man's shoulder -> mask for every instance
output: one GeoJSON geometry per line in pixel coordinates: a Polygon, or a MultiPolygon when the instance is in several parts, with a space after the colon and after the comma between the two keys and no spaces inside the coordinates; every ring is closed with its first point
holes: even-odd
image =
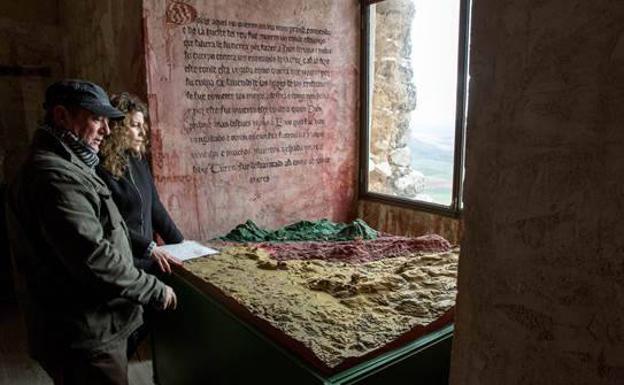
{"type": "Polygon", "coordinates": [[[66,157],[62,156],[55,152],[47,149],[35,149],[32,153],[30,160],[33,167],[37,167],[45,169],[57,167],[62,168],[70,168],[72,162],[68,159],[66,157]]]}
{"type": "Polygon", "coordinates": [[[38,175],[45,178],[55,179],[55,178],[75,180],[80,179],[81,170],[69,160],[51,151],[43,150],[37,150],[32,153],[30,158],[27,162],[24,167],[28,174],[34,175],[38,175]]]}
{"type": "Polygon", "coordinates": [[[72,161],[52,151],[42,150],[37,150],[32,153],[22,170],[23,183],[27,183],[31,184],[33,188],[63,186],[63,189],[74,187],[81,190],[89,190],[97,193],[101,189],[94,172],[90,172],[73,163],[72,161]]]}

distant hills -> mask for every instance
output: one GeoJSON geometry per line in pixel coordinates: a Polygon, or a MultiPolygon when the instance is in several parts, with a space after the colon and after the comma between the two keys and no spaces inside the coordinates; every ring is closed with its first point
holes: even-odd
{"type": "Polygon", "coordinates": [[[437,203],[446,205],[450,204],[452,189],[454,149],[452,143],[437,143],[433,141],[427,141],[412,137],[408,144],[412,155],[411,162],[412,168],[423,173],[425,177],[425,189],[422,193],[429,195],[437,203]]]}

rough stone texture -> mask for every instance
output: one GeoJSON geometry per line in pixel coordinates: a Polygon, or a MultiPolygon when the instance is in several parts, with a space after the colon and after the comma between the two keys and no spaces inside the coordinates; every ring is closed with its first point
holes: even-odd
{"type": "Polygon", "coordinates": [[[43,118],[42,102],[45,89],[50,83],[63,77],[84,78],[97,82],[112,92],[127,90],[145,97],[145,62],[142,53],[142,3],[138,1],[110,0],[88,0],[80,1],[60,0],[46,2],[44,6],[41,1],[30,0],[2,2],[0,6],[0,65],[19,66],[28,69],[46,69],[43,73],[38,72],[0,77],[0,182],[12,178],[25,153],[33,133],[43,118]]]}
{"type": "Polygon", "coordinates": [[[365,200],[358,200],[357,217],[361,218],[372,227],[382,232],[406,236],[419,236],[425,234],[438,234],[448,240],[453,244],[459,244],[462,236],[463,227],[461,220],[422,212],[412,209],[384,204],[382,203],[365,200]]]}
{"type": "Polygon", "coordinates": [[[413,74],[411,62],[411,40],[410,35],[412,19],[416,11],[414,3],[408,0],[397,0],[377,4],[371,18],[373,27],[372,34],[375,38],[373,46],[374,54],[372,69],[374,86],[372,95],[369,164],[369,191],[409,198],[414,198],[424,190],[424,176],[411,168],[411,154],[407,144],[411,112],[416,108],[417,92],[413,83],[413,74]]]}
{"type": "Polygon", "coordinates": [[[439,253],[419,253],[364,263],[329,262],[322,260],[301,260],[275,261],[263,249],[239,248],[224,248],[220,254],[185,263],[184,267],[195,275],[207,281],[253,313],[290,337],[300,342],[329,368],[334,368],[346,360],[360,357],[384,346],[414,328],[426,326],[437,320],[454,306],[458,250],[439,253]]]}
{"type": "Polygon", "coordinates": [[[525,1],[478,0],[473,2],[470,102],[467,131],[465,202],[465,233],[460,260],[459,289],[451,381],[452,385],[582,385],[624,384],[624,236],[624,75],[624,2],[604,0],[586,1],[575,0],[525,1]]]}
{"type": "Polygon", "coordinates": [[[0,182],[5,182],[13,176],[25,153],[31,137],[42,115],[41,98],[48,83],[54,76],[60,76],[63,68],[61,54],[57,46],[60,37],[58,13],[55,2],[52,2],[50,7],[41,7],[41,1],[25,0],[20,2],[6,1],[0,3],[0,65],[42,69],[47,68],[48,74],[33,73],[18,75],[4,75],[0,77],[0,182]]]}
{"type": "Polygon", "coordinates": [[[63,56],[66,76],[86,78],[99,83],[108,91],[112,93],[127,91],[134,93],[144,99],[146,98],[146,84],[145,59],[143,47],[142,1],[112,0],[57,0],[59,4],[59,12],[61,24],[63,56]]]}

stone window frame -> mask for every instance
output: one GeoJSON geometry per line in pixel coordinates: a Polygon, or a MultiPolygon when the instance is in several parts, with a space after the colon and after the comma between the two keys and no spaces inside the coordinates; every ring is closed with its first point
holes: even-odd
{"type": "Polygon", "coordinates": [[[370,48],[371,33],[370,14],[370,6],[381,2],[393,0],[361,0],[361,50],[360,73],[361,77],[360,134],[359,187],[359,199],[374,201],[391,205],[405,207],[421,211],[454,218],[460,218],[463,207],[462,202],[465,150],[465,137],[468,94],[469,41],[471,0],[460,0],[459,32],[457,90],[457,97],[455,123],[455,139],[453,177],[452,201],[449,206],[368,191],[369,179],[369,148],[371,108],[370,103],[372,93],[371,84],[371,66],[372,56],[370,48]]]}

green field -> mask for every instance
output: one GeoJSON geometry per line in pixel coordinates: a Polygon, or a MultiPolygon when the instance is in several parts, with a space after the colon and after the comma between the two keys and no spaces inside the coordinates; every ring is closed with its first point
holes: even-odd
{"type": "Polygon", "coordinates": [[[425,189],[422,193],[429,195],[435,203],[446,205],[450,205],[452,193],[453,167],[453,151],[445,151],[432,145],[418,141],[414,141],[409,145],[412,156],[411,164],[412,168],[423,173],[425,177],[425,189]]]}

